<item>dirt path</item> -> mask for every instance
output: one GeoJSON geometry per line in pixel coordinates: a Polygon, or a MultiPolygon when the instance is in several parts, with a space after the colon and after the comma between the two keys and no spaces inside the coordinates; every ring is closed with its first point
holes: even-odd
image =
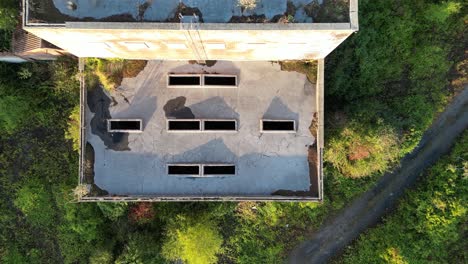
{"type": "Polygon", "coordinates": [[[461,134],[468,126],[468,85],[463,92],[459,94],[424,135],[418,147],[403,159],[400,167],[393,172],[383,176],[373,188],[357,198],[335,216],[325,222],[322,226],[309,240],[304,242],[291,252],[288,263],[300,264],[307,263],[325,263],[333,256],[340,252],[343,248],[359,236],[359,234],[378,222],[384,214],[394,206],[407,187],[414,183],[423,170],[432,164],[442,155],[449,151],[457,136],[461,134]]]}

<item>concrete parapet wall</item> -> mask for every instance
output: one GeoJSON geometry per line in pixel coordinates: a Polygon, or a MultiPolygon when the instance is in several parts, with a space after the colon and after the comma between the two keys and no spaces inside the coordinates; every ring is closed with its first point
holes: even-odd
{"type": "Polygon", "coordinates": [[[201,24],[199,30],[191,30],[179,29],[180,24],[162,23],[125,23],[76,22],[68,23],[66,27],[25,27],[28,31],[79,57],[100,57],[105,58],[179,60],[226,60],[237,61],[260,60],[290,60],[323,58],[333,50],[354,31],[348,23],[329,24],[201,24]]]}
{"type": "Polygon", "coordinates": [[[318,158],[318,166],[317,166],[320,190],[319,197],[321,199],[323,199],[323,160],[324,138],[324,78],[325,66],[324,59],[320,59],[316,62],[318,63],[317,72],[316,95],[316,103],[317,119],[318,117],[317,124],[317,133],[316,142],[318,158]]]}
{"type": "Polygon", "coordinates": [[[166,196],[162,197],[148,196],[142,196],[135,195],[131,196],[105,196],[83,197],[78,202],[193,202],[224,202],[228,201],[233,202],[249,201],[268,202],[274,201],[283,202],[319,202],[322,200],[318,198],[308,197],[302,197],[298,196],[294,197],[280,196],[247,196],[243,197],[233,196],[201,196],[197,197],[193,196],[166,196]]]}
{"type": "Polygon", "coordinates": [[[350,0],[350,20],[351,28],[356,31],[359,30],[358,11],[358,0],[350,0]]]}

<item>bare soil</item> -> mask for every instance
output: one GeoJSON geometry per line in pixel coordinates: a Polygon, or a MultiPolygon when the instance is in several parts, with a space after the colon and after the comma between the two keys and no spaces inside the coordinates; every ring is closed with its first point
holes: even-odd
{"type": "Polygon", "coordinates": [[[348,156],[348,160],[352,161],[361,160],[366,158],[370,156],[370,152],[367,147],[360,145],[358,145],[351,148],[350,153],[348,156]]]}

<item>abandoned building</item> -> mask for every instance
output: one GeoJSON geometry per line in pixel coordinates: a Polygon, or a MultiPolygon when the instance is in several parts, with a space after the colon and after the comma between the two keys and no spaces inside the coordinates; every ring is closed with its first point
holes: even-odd
{"type": "Polygon", "coordinates": [[[55,60],[58,56],[67,55],[68,53],[63,50],[27,31],[23,29],[20,26],[14,30],[10,44],[10,50],[0,52],[0,61],[15,63],[19,63],[28,61],[41,60],[55,60]]]}
{"type": "Polygon", "coordinates": [[[81,201],[165,201],[238,200],[319,201],[323,198],[322,154],[323,150],[323,118],[324,58],[358,28],[357,0],[78,0],[24,0],[23,27],[27,32],[80,59],[80,70],[85,70],[85,57],[132,59],[147,61],[144,67],[136,76],[126,78],[114,89],[105,89],[99,85],[89,86],[86,75],[81,75],[81,141],[79,186],[86,186],[87,190],[81,201]],[[299,67],[287,67],[298,60],[307,60],[308,70],[299,67]]]}

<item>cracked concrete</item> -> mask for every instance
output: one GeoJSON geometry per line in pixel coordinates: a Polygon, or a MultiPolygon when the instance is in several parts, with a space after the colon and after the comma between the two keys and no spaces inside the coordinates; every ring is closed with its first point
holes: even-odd
{"type": "MultiPolygon", "coordinates": [[[[86,137],[95,150],[94,168],[96,185],[112,194],[123,195],[169,195],[202,196],[210,195],[223,196],[269,196],[278,190],[305,191],[310,187],[308,159],[308,149],[315,141],[309,130],[315,108],[315,86],[309,82],[303,73],[281,71],[279,64],[268,62],[233,62],[219,61],[211,67],[182,61],[149,61],[146,68],[135,78],[124,79],[121,86],[109,95],[115,98],[118,104],[108,105],[111,118],[142,118],[144,127],[143,134],[128,134],[128,145],[131,151],[117,151],[106,147],[101,137],[88,128],[86,137]],[[195,118],[232,118],[238,121],[238,132],[225,134],[219,133],[166,133],[166,114],[175,106],[179,108],[188,108],[195,118]],[[166,77],[168,72],[175,73],[204,73],[238,74],[240,87],[232,89],[204,89],[200,88],[184,89],[166,87],[166,77]],[[231,163],[237,166],[237,175],[211,178],[196,178],[167,176],[166,171],[166,163],[231,163]],[[259,134],[259,120],[265,116],[280,119],[294,119],[298,125],[297,134],[259,134]],[[170,107],[164,107],[173,99],[179,100],[170,107]]],[[[88,107],[87,120],[93,120],[94,114],[88,107]]]]}

